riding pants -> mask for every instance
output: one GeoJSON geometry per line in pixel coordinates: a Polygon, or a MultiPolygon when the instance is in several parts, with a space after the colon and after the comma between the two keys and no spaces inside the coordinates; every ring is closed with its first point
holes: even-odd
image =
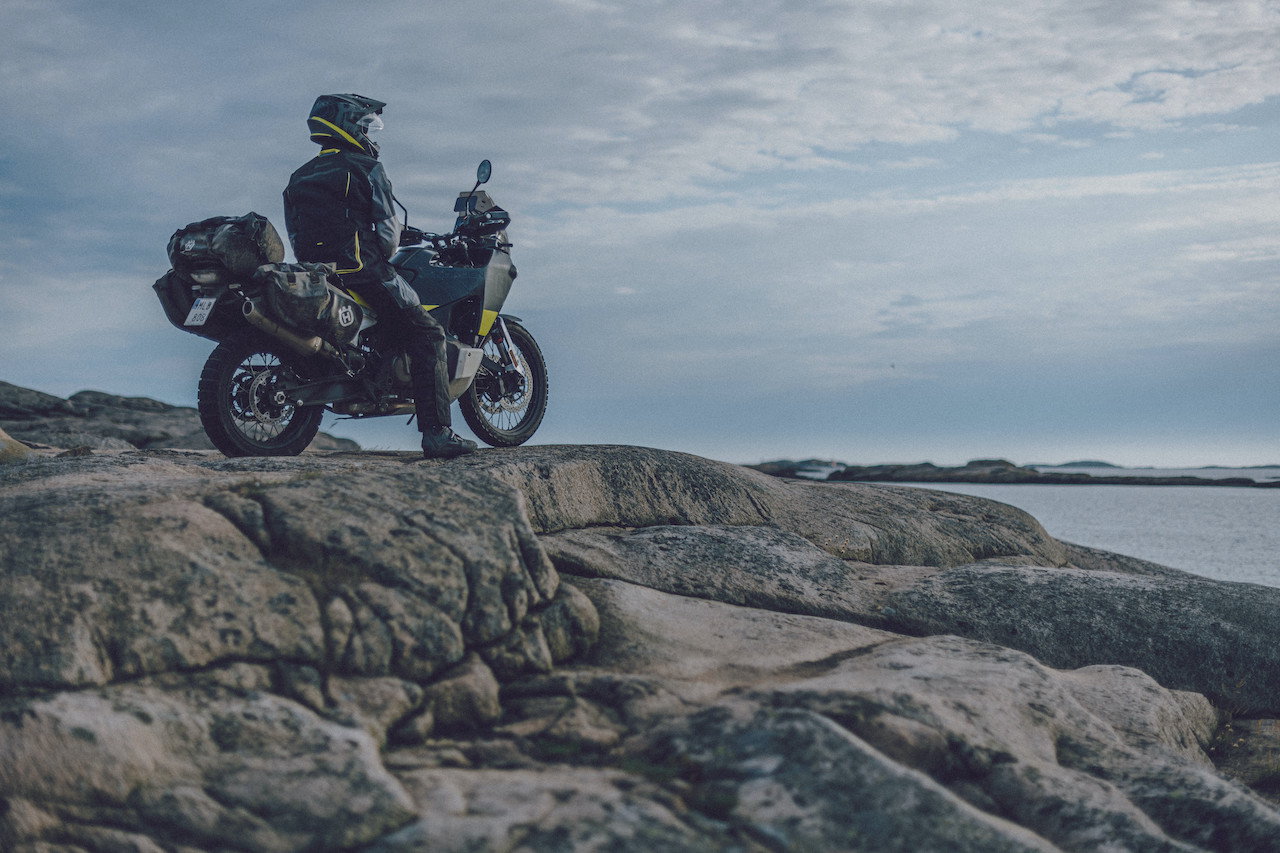
{"type": "Polygon", "coordinates": [[[343,276],[344,284],[356,293],[374,309],[388,341],[394,346],[402,349],[409,355],[412,387],[419,429],[424,431],[451,426],[450,400],[448,394],[448,370],[444,328],[422,307],[418,296],[404,279],[389,265],[382,264],[381,277],[364,275],[343,276]]]}

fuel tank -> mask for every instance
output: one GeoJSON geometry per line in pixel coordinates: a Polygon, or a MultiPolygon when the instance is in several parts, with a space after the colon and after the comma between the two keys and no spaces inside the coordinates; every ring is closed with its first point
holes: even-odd
{"type": "Polygon", "coordinates": [[[426,247],[411,247],[397,251],[390,261],[420,297],[422,304],[431,307],[448,305],[477,293],[482,293],[484,311],[499,312],[508,294],[516,274],[509,253],[497,250],[491,251],[487,264],[479,267],[449,267],[432,265],[434,253],[426,247]]]}

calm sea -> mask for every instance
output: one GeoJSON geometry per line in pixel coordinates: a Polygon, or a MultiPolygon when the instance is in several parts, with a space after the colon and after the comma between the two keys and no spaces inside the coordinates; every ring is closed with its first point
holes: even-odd
{"type": "MultiPolygon", "coordinates": [[[[1141,558],[1220,580],[1241,581],[1280,587],[1280,490],[1242,487],[1170,486],[1010,485],[948,484],[907,484],[989,498],[1026,510],[1039,520],[1050,534],[1063,540],[1141,558]]],[[[1133,468],[1115,472],[1132,476],[1133,468]]]]}

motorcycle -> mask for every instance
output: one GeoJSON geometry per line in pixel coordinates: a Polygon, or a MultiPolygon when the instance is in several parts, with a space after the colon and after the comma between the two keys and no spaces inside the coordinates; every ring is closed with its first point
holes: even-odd
{"type": "MultiPolygon", "coordinates": [[[[408,356],[384,342],[376,313],[354,293],[344,290],[331,265],[283,264],[283,245],[267,219],[251,213],[243,217],[218,217],[183,228],[169,241],[173,268],[153,286],[172,324],[181,329],[219,342],[205,363],[198,385],[198,412],[211,442],[227,456],[297,455],[316,437],[325,410],[353,419],[414,414],[408,356]],[[287,296],[319,297],[320,310],[299,319],[287,296]]],[[[481,162],[473,189],[458,194],[453,231],[440,235],[405,226],[397,253],[389,260],[447,332],[449,394],[474,434],[491,447],[523,444],[535,433],[545,414],[548,393],[546,364],[536,340],[517,317],[501,312],[516,275],[505,230],[511,218],[479,187],[491,177],[491,163],[481,162]]]]}

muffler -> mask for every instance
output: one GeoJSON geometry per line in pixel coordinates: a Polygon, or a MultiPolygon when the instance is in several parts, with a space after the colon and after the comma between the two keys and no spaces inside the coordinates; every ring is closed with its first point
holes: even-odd
{"type": "Polygon", "coordinates": [[[338,359],[339,354],[333,346],[318,336],[304,337],[276,322],[259,310],[257,298],[243,302],[242,311],[244,319],[256,328],[287,345],[298,354],[309,357],[319,354],[338,359]]]}

